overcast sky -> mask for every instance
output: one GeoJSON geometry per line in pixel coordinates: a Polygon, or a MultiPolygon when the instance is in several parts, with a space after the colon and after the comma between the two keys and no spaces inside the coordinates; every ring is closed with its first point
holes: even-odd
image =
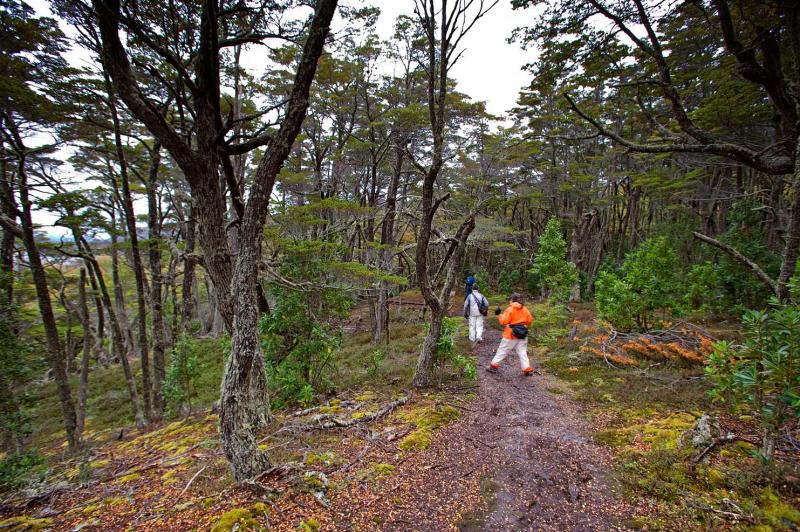
{"type": "MultiPolygon", "coordinates": [[[[462,41],[462,47],[467,49],[451,74],[457,81],[459,90],[480,101],[485,101],[489,112],[500,116],[514,106],[520,89],[529,83],[530,75],[522,71],[523,65],[533,60],[532,51],[523,51],[518,43],[508,43],[507,40],[517,26],[532,24],[533,10],[512,10],[511,0],[500,0],[498,4],[476,24],[462,41]]],[[[400,14],[413,15],[414,0],[349,0],[348,4],[374,5],[382,11],[376,28],[381,39],[388,39],[392,34],[395,21],[400,14]]],[[[39,14],[50,15],[48,0],[27,0],[39,14]]],[[[80,62],[87,59],[84,53],[72,52],[69,60],[80,62]]],[[[68,34],[72,34],[69,27],[61,26],[68,34]]]]}
{"type": "MultiPolygon", "coordinates": [[[[532,51],[523,51],[518,43],[508,43],[507,40],[515,28],[524,25],[531,25],[532,10],[512,10],[511,0],[501,0],[498,4],[476,24],[462,41],[463,46],[466,50],[463,56],[456,65],[451,75],[458,83],[459,90],[477,100],[486,102],[488,111],[496,115],[501,115],[514,106],[520,89],[530,83],[530,75],[522,71],[522,66],[533,61],[532,51]]],[[[400,14],[413,14],[413,0],[384,0],[369,2],[382,10],[377,29],[382,39],[392,36],[394,22],[400,14]]]]}

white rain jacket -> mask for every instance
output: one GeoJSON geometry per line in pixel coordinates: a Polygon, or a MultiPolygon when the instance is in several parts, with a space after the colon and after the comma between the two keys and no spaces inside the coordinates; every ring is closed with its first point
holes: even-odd
{"type": "Polygon", "coordinates": [[[482,316],[479,310],[478,302],[483,302],[488,307],[490,302],[478,291],[473,289],[470,295],[467,296],[463,306],[464,313],[471,317],[482,316]]]}

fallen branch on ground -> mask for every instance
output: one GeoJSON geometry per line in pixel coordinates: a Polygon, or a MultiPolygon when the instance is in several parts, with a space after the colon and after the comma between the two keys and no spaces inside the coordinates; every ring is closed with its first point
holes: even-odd
{"type": "Polygon", "coordinates": [[[205,465],[199,470],[195,473],[174,501],[173,506],[176,504],[200,474],[207,469],[208,465],[205,465]]]}
{"type": "Polygon", "coordinates": [[[334,417],[327,421],[323,422],[319,418],[314,422],[306,424],[286,425],[273,432],[261,439],[258,443],[263,443],[272,437],[285,432],[301,432],[313,430],[325,430],[341,428],[348,428],[373,421],[382,417],[390,413],[398,407],[404,404],[409,400],[409,396],[407,395],[386,405],[376,412],[356,419],[344,420],[334,417]]]}
{"type": "Polygon", "coordinates": [[[705,457],[718,447],[731,443],[739,441],[746,442],[756,446],[757,444],[745,438],[738,437],[732,433],[726,435],[716,439],[699,453],[690,460],[690,470],[694,470],[697,464],[701,462],[705,457]]]}
{"type": "Polygon", "coordinates": [[[710,512],[737,521],[743,521],[752,524],[757,523],[753,516],[744,513],[740,507],[728,498],[722,499],[722,504],[729,506],[736,511],[727,511],[716,508],[700,500],[691,493],[684,490],[679,491],[688,505],[699,510],[710,512]]]}

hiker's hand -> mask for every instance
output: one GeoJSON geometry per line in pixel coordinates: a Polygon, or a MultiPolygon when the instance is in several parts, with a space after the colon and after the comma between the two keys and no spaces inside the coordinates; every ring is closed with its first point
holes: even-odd
{"type": "Polygon", "coordinates": [[[500,306],[497,306],[496,310],[495,308],[495,314],[496,316],[500,315],[502,311],[501,310],[500,306]]]}

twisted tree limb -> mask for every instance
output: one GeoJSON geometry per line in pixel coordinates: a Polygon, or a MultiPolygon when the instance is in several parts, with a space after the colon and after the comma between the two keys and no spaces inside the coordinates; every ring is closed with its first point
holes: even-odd
{"type": "Polygon", "coordinates": [[[778,291],[778,283],[773,279],[757,264],[746,257],[733,247],[720,241],[698,232],[692,232],[693,236],[699,240],[715,247],[723,251],[748,268],[765,284],[769,287],[772,292],[777,295],[778,291]]]}

